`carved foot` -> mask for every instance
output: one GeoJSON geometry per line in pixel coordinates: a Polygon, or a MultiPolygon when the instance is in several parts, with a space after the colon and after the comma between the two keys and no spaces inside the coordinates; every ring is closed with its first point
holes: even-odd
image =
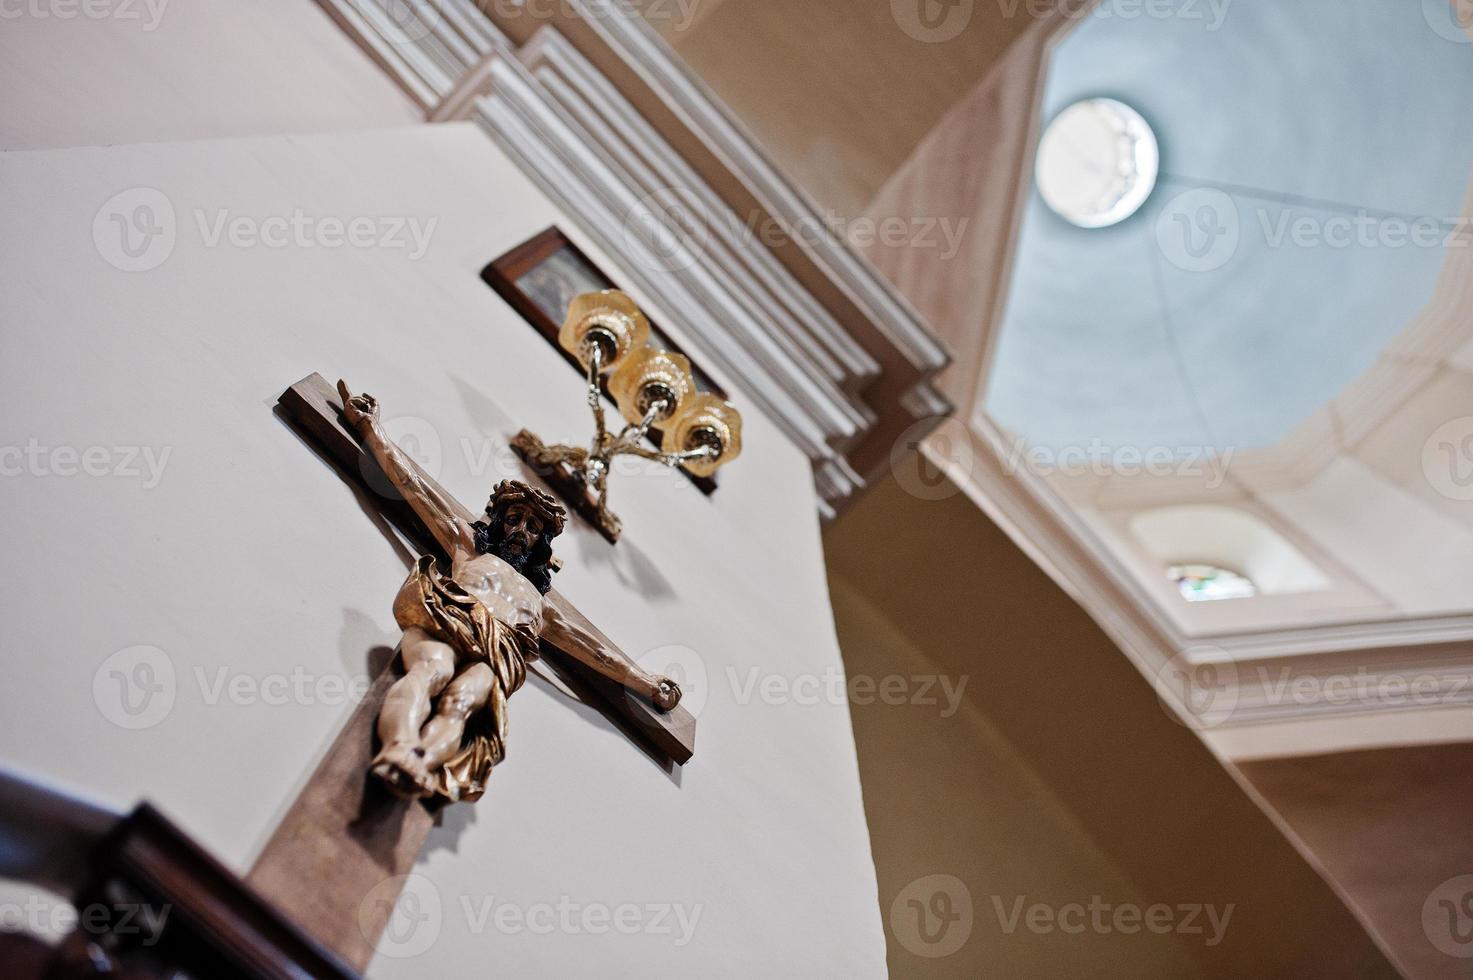
{"type": "Polygon", "coordinates": [[[423,761],[424,749],[411,743],[395,743],[385,746],[371,764],[370,771],[374,776],[384,782],[395,795],[408,799],[427,797],[434,793],[434,782],[423,761]]]}

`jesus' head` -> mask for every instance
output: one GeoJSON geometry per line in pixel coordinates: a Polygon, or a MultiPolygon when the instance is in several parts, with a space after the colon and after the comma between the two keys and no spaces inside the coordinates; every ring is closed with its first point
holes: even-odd
{"type": "Polygon", "coordinates": [[[564,529],[565,511],[549,494],[519,481],[505,480],[497,485],[486,508],[486,519],[475,524],[476,547],[479,552],[493,554],[510,564],[544,594],[551,588],[552,540],[564,529]]]}

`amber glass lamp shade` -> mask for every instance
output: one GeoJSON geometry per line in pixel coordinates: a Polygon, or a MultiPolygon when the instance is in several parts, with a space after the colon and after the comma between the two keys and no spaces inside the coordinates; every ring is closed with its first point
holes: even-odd
{"type": "Polygon", "coordinates": [[[608,388],[624,418],[637,425],[654,404],[663,401],[664,407],[655,417],[656,423],[677,415],[685,402],[696,393],[688,358],[678,353],[646,347],[635,351],[625,358],[609,379],[608,388]]]}
{"type": "Polygon", "coordinates": [[[575,357],[586,371],[594,345],[601,349],[600,370],[607,371],[617,367],[630,353],[645,347],[651,334],[648,321],[629,297],[616,289],[599,292],[582,294],[572,300],[558,337],[559,346],[575,357]]]}
{"type": "Polygon", "coordinates": [[[716,451],[712,454],[680,463],[689,472],[697,476],[709,476],[721,466],[733,460],[741,453],[741,414],[729,404],[709,393],[699,393],[689,398],[681,410],[663,431],[662,449],[669,454],[697,449],[702,446],[711,446],[716,451]]]}

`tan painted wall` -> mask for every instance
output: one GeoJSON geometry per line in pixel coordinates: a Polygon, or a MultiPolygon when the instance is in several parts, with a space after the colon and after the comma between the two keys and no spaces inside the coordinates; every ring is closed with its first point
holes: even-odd
{"type": "Polygon", "coordinates": [[[980,80],[1009,43],[1032,22],[1028,3],[971,2],[944,5],[931,0],[724,0],[715,4],[697,4],[694,17],[678,16],[675,0],[643,0],[641,7],[692,68],[742,120],[781,168],[824,208],[848,219],[859,215],[942,115],[980,80]],[[916,11],[923,5],[952,12],[928,32],[916,11]]]}
{"type": "MultiPolygon", "coordinates": [[[[880,880],[881,911],[887,920],[890,972],[894,977],[1067,976],[1201,977],[1203,972],[1182,936],[1108,934],[1075,936],[1005,926],[1018,904],[1088,902],[1093,895],[1146,907],[1151,900],[1091,836],[1090,831],[969,698],[948,718],[945,694],[938,694],[939,704],[855,705],[854,714],[868,818],[880,880]],[[921,913],[907,903],[910,882],[937,873],[954,875],[965,884],[975,915],[968,939],[956,953],[940,959],[915,955],[910,948],[931,949],[920,939],[921,913]]],[[[831,594],[851,682],[861,677],[926,677],[940,669],[848,581],[834,577],[831,594]]],[[[927,913],[925,928],[939,934],[940,924],[927,913]]]]}
{"type": "Polygon", "coordinates": [[[977,906],[973,934],[961,952],[927,961],[908,953],[887,921],[893,976],[1061,975],[1182,976],[1184,960],[1195,975],[1234,977],[1394,976],[1394,972],[1350,913],[1190,731],[1170,720],[1147,683],[1086,615],[960,493],[933,502],[918,500],[887,479],[829,530],[825,540],[840,641],[850,675],[938,671],[957,681],[966,675],[966,711],[943,722],[934,707],[854,706],[854,723],[883,914],[909,881],[944,872],[963,879],[977,906]],[[1201,936],[1004,932],[989,897],[1001,892],[1007,905],[1019,893],[1047,902],[1182,903],[1235,904],[1223,942],[1209,949],[1201,936]]]}
{"type": "Polygon", "coordinates": [[[1247,777],[1325,865],[1334,881],[1365,911],[1370,923],[1395,951],[1403,972],[1413,978],[1473,977],[1473,836],[1468,833],[1468,815],[1473,809],[1473,743],[1350,752],[1245,763],[1240,766],[1247,777]]]}

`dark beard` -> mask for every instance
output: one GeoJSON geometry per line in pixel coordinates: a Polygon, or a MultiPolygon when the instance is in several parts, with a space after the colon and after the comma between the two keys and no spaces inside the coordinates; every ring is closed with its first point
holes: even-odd
{"type": "Polygon", "coordinates": [[[527,570],[531,563],[531,553],[526,551],[518,552],[509,549],[503,541],[496,546],[493,553],[508,564],[520,574],[526,575],[527,570]]]}
{"type": "MultiPolygon", "coordinates": [[[[530,548],[519,554],[508,549],[505,542],[492,530],[496,525],[489,521],[481,521],[474,525],[476,551],[480,554],[491,554],[501,559],[530,582],[543,595],[551,589],[551,569],[548,564],[551,553],[547,535],[535,540],[530,548]]],[[[493,520],[500,521],[500,516],[492,515],[493,520]]]]}

